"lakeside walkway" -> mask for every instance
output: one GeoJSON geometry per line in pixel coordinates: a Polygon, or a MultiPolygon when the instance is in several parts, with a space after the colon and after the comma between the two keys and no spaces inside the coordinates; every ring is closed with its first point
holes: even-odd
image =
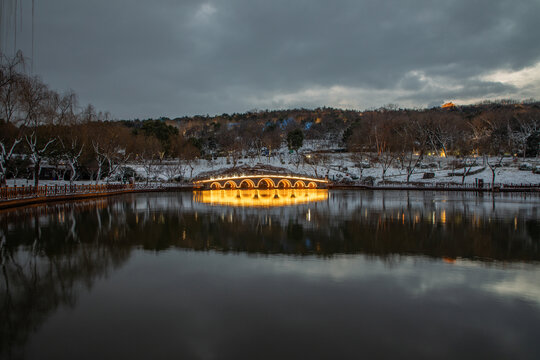
{"type": "Polygon", "coordinates": [[[45,185],[36,187],[32,186],[20,186],[4,187],[0,188],[0,209],[29,205],[47,202],[74,200],[115,195],[127,193],[148,192],[187,191],[194,189],[193,185],[176,185],[155,183],[149,184],[110,184],[88,185],[45,185]]]}
{"type": "Polygon", "coordinates": [[[475,184],[463,184],[441,183],[398,183],[373,185],[353,184],[345,184],[335,183],[328,186],[329,189],[349,189],[382,190],[406,190],[429,191],[457,191],[480,192],[540,192],[540,184],[496,184],[492,187],[489,183],[481,187],[475,184]]]}

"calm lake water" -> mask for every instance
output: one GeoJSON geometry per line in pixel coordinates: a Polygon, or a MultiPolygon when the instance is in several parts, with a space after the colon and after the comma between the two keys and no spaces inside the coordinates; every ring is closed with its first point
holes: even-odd
{"type": "Polygon", "coordinates": [[[469,193],[318,191],[260,191],[134,194],[77,202],[30,207],[0,212],[1,269],[0,280],[0,359],[278,359],[441,358],[540,359],[540,198],[528,195],[477,195],[469,193]]]}

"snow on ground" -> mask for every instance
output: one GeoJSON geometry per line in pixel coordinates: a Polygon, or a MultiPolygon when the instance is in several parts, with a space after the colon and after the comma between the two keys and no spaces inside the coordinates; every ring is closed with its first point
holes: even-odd
{"type": "MultiPolygon", "coordinates": [[[[360,170],[351,159],[351,155],[346,153],[337,153],[328,155],[331,159],[326,166],[319,165],[315,166],[298,161],[295,154],[286,154],[269,158],[265,157],[250,159],[243,159],[237,165],[248,165],[253,166],[259,163],[283,168],[288,170],[292,173],[299,173],[317,177],[328,175],[330,180],[338,181],[343,178],[357,181],[361,178],[373,177],[376,183],[382,181],[382,166],[373,163],[370,168],[364,169],[361,177],[360,170]]],[[[437,183],[462,183],[462,176],[447,176],[452,170],[447,164],[454,159],[437,159],[427,159],[424,163],[436,164],[441,168],[431,169],[423,169],[417,168],[409,180],[412,182],[437,183]],[[425,172],[433,172],[436,176],[431,179],[422,179],[425,172]]],[[[503,167],[496,169],[495,183],[510,184],[540,184],[540,174],[534,174],[531,170],[523,171],[518,169],[520,162],[511,162],[503,167]]],[[[217,171],[232,167],[225,158],[219,158],[211,161],[203,160],[198,161],[193,171],[193,178],[204,172],[217,171]]],[[[492,173],[489,167],[482,165],[482,161],[478,159],[479,165],[472,168],[471,173],[486,167],[484,170],[477,174],[465,177],[465,184],[474,184],[477,179],[483,179],[485,183],[492,183],[492,173]]],[[[406,170],[401,169],[396,165],[388,169],[385,175],[385,181],[406,182],[407,178],[406,170]]],[[[540,159],[527,159],[527,163],[533,166],[540,166],[540,159]]],[[[189,177],[190,172],[188,168],[185,174],[189,177]]],[[[145,176],[142,172],[138,172],[143,176],[145,176]]],[[[453,170],[459,172],[463,170],[453,170]]]]}
{"type": "MultiPolygon", "coordinates": [[[[277,155],[269,157],[265,156],[250,158],[244,158],[237,162],[237,166],[244,165],[253,166],[257,164],[269,165],[283,168],[292,173],[298,173],[316,177],[328,176],[330,180],[337,181],[343,179],[358,181],[367,177],[373,177],[375,183],[382,181],[382,167],[378,164],[372,163],[370,168],[364,169],[362,173],[351,159],[351,154],[345,153],[327,153],[325,164],[320,163],[316,166],[308,164],[302,160],[303,156],[281,150],[277,155]]],[[[166,162],[153,168],[149,175],[143,165],[134,163],[127,165],[136,171],[141,180],[149,177],[155,181],[166,181],[178,176],[186,182],[202,173],[211,172],[231,168],[231,164],[225,156],[212,160],[198,160],[190,164],[179,164],[175,162],[166,162]]],[[[525,162],[533,167],[540,166],[540,158],[514,160],[509,158],[501,168],[497,168],[496,173],[495,183],[506,184],[540,184],[540,174],[534,174],[531,170],[523,171],[519,170],[519,165],[525,162]]],[[[424,164],[432,164],[437,168],[416,169],[410,179],[411,182],[435,183],[462,183],[462,176],[447,176],[452,171],[449,165],[453,158],[447,158],[432,157],[424,159],[424,164]],[[435,174],[434,179],[422,179],[424,172],[431,172],[435,174]]],[[[471,169],[472,173],[485,167],[480,173],[465,177],[465,184],[474,184],[477,179],[483,179],[486,184],[492,182],[492,173],[489,167],[482,164],[482,158],[477,158],[478,165],[471,169]]],[[[406,170],[399,168],[397,163],[386,171],[385,180],[395,182],[406,182],[406,170]]],[[[9,186],[33,185],[32,180],[20,179],[15,180],[11,179],[7,181],[9,186]]],[[[40,181],[40,184],[57,185],[70,184],[65,181],[40,181]]],[[[77,181],[76,184],[95,184],[95,181],[77,181]]],[[[104,178],[100,183],[106,183],[104,178]]],[[[306,150],[303,155],[307,155],[306,150]]],[[[458,172],[463,170],[454,170],[458,172]]]]}

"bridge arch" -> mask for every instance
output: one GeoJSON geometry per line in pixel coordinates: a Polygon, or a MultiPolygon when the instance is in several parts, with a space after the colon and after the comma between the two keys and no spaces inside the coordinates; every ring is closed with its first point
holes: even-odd
{"type": "Polygon", "coordinates": [[[237,188],[237,184],[232,180],[228,180],[230,181],[226,181],[223,185],[223,188],[228,189],[235,189],[237,188]]]}
{"type": "Polygon", "coordinates": [[[293,189],[312,189],[325,188],[328,180],[317,179],[315,178],[276,174],[277,175],[267,174],[260,175],[248,175],[225,177],[216,179],[198,180],[193,183],[200,188],[203,188],[216,190],[227,189],[234,190],[257,189],[265,190],[266,189],[276,189],[280,190],[293,189]]]}
{"type": "Polygon", "coordinates": [[[239,185],[239,188],[255,188],[255,183],[250,179],[245,179],[241,181],[239,185]]]}
{"type": "Polygon", "coordinates": [[[275,186],[275,185],[272,179],[268,178],[263,178],[259,180],[257,184],[257,188],[274,188],[275,186]]]}
{"type": "Polygon", "coordinates": [[[277,187],[280,188],[292,188],[293,186],[291,182],[287,179],[282,179],[278,182],[277,187]]]}

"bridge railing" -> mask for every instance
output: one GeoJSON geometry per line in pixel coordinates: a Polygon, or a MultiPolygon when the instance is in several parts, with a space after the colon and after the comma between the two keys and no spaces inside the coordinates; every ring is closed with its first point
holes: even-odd
{"type": "Polygon", "coordinates": [[[67,195],[100,193],[122,191],[136,188],[135,184],[105,184],[93,185],[87,184],[83,185],[75,184],[70,185],[66,184],[64,185],[45,185],[34,187],[36,186],[13,186],[0,188],[0,200],[11,200],[41,197],[60,196],[67,195]]]}
{"type": "Polygon", "coordinates": [[[128,191],[154,190],[176,188],[183,187],[176,184],[150,183],[148,184],[139,184],[72,184],[56,185],[28,186],[16,186],[0,187],[0,201],[15,200],[42,197],[65,196],[83,194],[89,194],[106,193],[128,191]]]}
{"type": "MultiPolygon", "coordinates": [[[[414,182],[408,183],[388,182],[386,183],[381,183],[373,185],[359,184],[349,184],[355,186],[362,186],[373,189],[378,189],[382,190],[387,189],[400,189],[423,190],[436,190],[440,191],[449,190],[480,191],[490,190],[501,191],[540,191],[540,184],[527,184],[523,183],[519,184],[510,183],[512,184],[496,183],[492,184],[488,182],[484,183],[483,186],[468,183],[462,184],[438,182],[430,183],[414,182]]],[[[346,184],[341,184],[337,183],[333,186],[348,185],[346,184]]]]}
{"type": "Polygon", "coordinates": [[[259,183],[265,179],[269,179],[270,183],[266,182],[267,186],[262,185],[265,188],[298,188],[297,183],[299,182],[303,185],[300,187],[311,188],[315,188],[326,187],[328,184],[328,179],[315,178],[304,175],[292,174],[261,174],[239,175],[232,174],[228,176],[215,177],[204,179],[201,178],[194,180],[194,185],[203,188],[213,188],[220,189],[229,188],[232,182],[232,188],[243,188],[242,184],[245,183],[249,185],[244,188],[259,188],[259,183]],[[284,186],[279,185],[285,180],[284,186]]]}

